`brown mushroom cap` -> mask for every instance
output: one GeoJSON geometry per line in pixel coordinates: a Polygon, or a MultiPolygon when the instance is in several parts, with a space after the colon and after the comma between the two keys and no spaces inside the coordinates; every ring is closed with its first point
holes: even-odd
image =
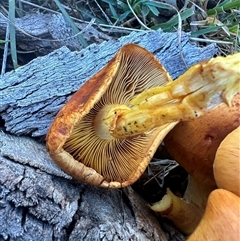
{"type": "Polygon", "coordinates": [[[105,187],[110,187],[117,188],[126,186],[131,184],[139,178],[147,166],[159,144],[167,133],[171,129],[176,125],[176,122],[162,126],[141,135],[124,139],[116,139],[106,133],[108,133],[101,124],[102,118],[110,105],[117,105],[120,109],[122,103],[125,106],[130,106],[130,102],[133,97],[138,94],[149,88],[161,85],[172,79],[167,72],[154,56],[144,49],[134,44],[128,44],[120,49],[114,58],[99,72],[88,81],[77,91],[60,111],[51,126],[47,135],[47,147],[52,158],[63,170],[75,178],[90,184],[105,187]]]}
{"type": "Polygon", "coordinates": [[[230,241],[239,241],[240,235],[239,231],[240,211],[240,197],[226,190],[222,189],[213,190],[209,196],[205,212],[199,224],[195,230],[186,241],[230,241]]]}
{"type": "Polygon", "coordinates": [[[213,164],[216,152],[220,144],[228,134],[240,125],[240,114],[239,110],[240,98],[240,92],[234,96],[231,107],[230,107],[223,103],[206,113],[204,116],[188,121],[181,122],[171,130],[165,138],[164,142],[169,152],[176,161],[182,166],[183,166],[188,173],[198,180],[213,186],[215,185],[215,180],[213,174],[213,164]]]}

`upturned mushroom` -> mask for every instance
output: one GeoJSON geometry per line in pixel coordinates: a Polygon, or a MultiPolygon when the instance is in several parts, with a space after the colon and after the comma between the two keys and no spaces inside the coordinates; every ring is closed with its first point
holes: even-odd
{"type": "Polygon", "coordinates": [[[130,44],[121,48],[114,58],[98,73],[89,80],[79,89],[59,112],[51,126],[47,135],[47,147],[51,156],[60,167],[75,178],[94,185],[115,188],[127,186],[137,180],[146,168],[156,149],[164,137],[180,120],[196,118],[223,101],[231,105],[231,100],[238,90],[239,74],[238,66],[239,54],[222,58],[221,57],[200,63],[190,68],[185,74],[174,82],[165,69],[156,59],[153,55],[146,50],[134,44],[130,44]]]}
{"type": "Polygon", "coordinates": [[[161,85],[172,80],[163,66],[159,63],[155,57],[146,50],[134,44],[129,44],[120,49],[114,58],[99,72],[88,81],[77,91],[60,111],[57,115],[48,132],[47,137],[47,147],[52,158],[63,170],[75,178],[84,182],[103,187],[118,188],[129,185],[136,181],[143,172],[147,166],[160,143],[166,134],[176,123],[167,124],[150,131],[137,136],[123,139],[118,139],[111,136],[106,126],[102,125],[103,119],[107,119],[106,114],[110,108],[120,108],[123,106],[130,105],[131,100],[137,95],[150,88],[161,85]]]}

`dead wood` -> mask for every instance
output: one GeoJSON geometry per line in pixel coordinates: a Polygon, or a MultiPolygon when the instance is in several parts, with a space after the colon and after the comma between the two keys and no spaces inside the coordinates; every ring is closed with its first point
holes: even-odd
{"type": "Polygon", "coordinates": [[[124,44],[132,42],[140,45],[144,47],[154,54],[162,63],[174,79],[187,70],[184,61],[185,61],[188,67],[201,60],[211,58],[216,52],[216,46],[212,45],[202,48],[196,46],[191,43],[187,34],[182,33],[180,37],[178,33],[164,33],[160,31],[149,31],[147,32],[135,32],[118,40],[112,40],[104,42],[99,45],[93,44],[86,48],[80,51],[71,52],[68,48],[63,47],[41,58],[37,58],[30,63],[0,77],[0,97],[1,101],[0,110],[0,114],[5,122],[6,130],[14,134],[21,135],[31,134],[33,136],[44,136],[48,129],[56,114],[72,94],[86,81],[103,67],[124,44]],[[181,38],[181,46],[179,46],[179,38],[181,38]]]}
{"type": "MultiPolygon", "coordinates": [[[[81,50],[83,47],[79,41],[76,34],[74,34],[70,26],[66,22],[61,14],[50,14],[35,13],[31,14],[28,14],[21,18],[16,18],[15,22],[13,23],[16,29],[16,34],[18,50],[29,52],[33,52],[37,55],[45,55],[51,52],[60,47],[65,46],[72,50],[81,50]]],[[[95,43],[101,44],[100,43],[106,40],[110,40],[111,37],[97,29],[93,25],[85,23],[76,23],[76,25],[84,36],[84,38],[88,44],[95,43]]],[[[0,39],[5,39],[5,34],[8,23],[11,24],[8,19],[4,15],[0,13],[0,39]]]]}
{"type": "Polygon", "coordinates": [[[29,138],[12,136],[1,132],[0,137],[0,228],[0,240],[68,240],[167,240],[157,221],[149,210],[144,202],[140,199],[130,189],[127,194],[122,190],[107,190],[89,186],[72,181],[70,177],[62,172],[51,160],[43,145],[29,138]],[[134,199],[135,205],[128,200],[131,195],[134,199]],[[141,216],[134,214],[141,213],[141,216]]]}

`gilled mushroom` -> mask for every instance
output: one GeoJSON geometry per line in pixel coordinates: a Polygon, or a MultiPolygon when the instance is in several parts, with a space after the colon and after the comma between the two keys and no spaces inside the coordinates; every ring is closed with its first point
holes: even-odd
{"type": "Polygon", "coordinates": [[[119,109],[114,107],[109,110],[108,119],[103,121],[103,124],[107,126],[111,135],[117,138],[125,138],[138,135],[159,126],[176,121],[190,120],[203,115],[207,112],[224,101],[228,106],[232,106],[232,100],[235,94],[239,92],[240,74],[239,64],[240,60],[240,53],[223,57],[220,56],[207,61],[203,61],[193,66],[189,69],[175,81],[167,83],[166,85],[148,89],[135,97],[131,101],[131,107],[123,106],[119,109]]]}
{"type": "Polygon", "coordinates": [[[231,105],[231,101],[238,88],[239,76],[238,65],[240,53],[223,59],[221,57],[200,63],[192,67],[174,82],[162,65],[157,61],[153,55],[146,50],[134,44],[130,44],[121,48],[114,58],[98,73],[94,76],[79,89],[59,112],[51,126],[47,136],[47,147],[51,156],[62,169],[74,177],[85,182],[104,187],[123,187],[131,184],[138,179],[147,166],[156,149],[166,134],[182,119],[191,119],[203,114],[211,108],[224,101],[231,105]]]}
{"type": "Polygon", "coordinates": [[[215,189],[209,196],[205,212],[203,217],[197,228],[187,240],[188,241],[204,241],[202,240],[211,241],[239,241],[240,235],[239,231],[240,211],[240,197],[226,190],[222,189],[215,189]]]}
{"type": "Polygon", "coordinates": [[[144,49],[134,44],[129,44],[120,49],[114,58],[99,72],[88,81],[77,91],[60,111],[51,126],[47,136],[47,147],[51,156],[61,168],[75,178],[90,184],[105,187],[119,188],[129,185],[136,181],[146,168],[159,144],[167,133],[176,123],[167,124],[153,130],[137,136],[123,139],[118,139],[111,136],[102,119],[107,119],[106,115],[110,108],[120,108],[129,105],[133,97],[143,92],[147,89],[164,84],[169,81],[172,81],[166,70],[157,60],[154,56],[144,49]]]}

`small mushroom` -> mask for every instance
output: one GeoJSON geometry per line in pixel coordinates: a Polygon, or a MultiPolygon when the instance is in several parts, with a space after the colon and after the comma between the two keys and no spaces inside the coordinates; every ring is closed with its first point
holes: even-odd
{"type": "Polygon", "coordinates": [[[214,177],[216,181],[217,186],[220,188],[230,191],[239,196],[240,196],[240,127],[238,127],[226,136],[226,137],[221,143],[216,153],[216,154],[213,166],[214,177]]]}
{"type": "Polygon", "coordinates": [[[102,122],[107,119],[108,110],[114,108],[128,108],[132,99],[137,95],[150,88],[164,84],[172,79],[164,68],[153,55],[146,50],[134,44],[130,44],[121,48],[114,58],[99,72],[88,81],[77,91],[60,111],[57,115],[48,132],[47,137],[47,147],[50,154],[54,161],[67,173],[77,179],[93,185],[98,185],[104,187],[118,188],[129,185],[136,181],[146,168],[156,150],[164,137],[170,129],[174,127],[177,122],[165,125],[137,136],[123,139],[117,139],[110,135],[108,129],[102,122]]]}
{"type": "Polygon", "coordinates": [[[240,235],[239,231],[240,211],[240,197],[226,190],[222,189],[213,190],[209,196],[205,212],[201,221],[194,232],[190,236],[186,241],[198,241],[202,240],[211,241],[239,241],[240,235]]]}
{"type": "Polygon", "coordinates": [[[196,181],[193,177],[189,176],[188,181],[188,185],[183,197],[176,196],[170,189],[167,189],[167,192],[159,202],[153,203],[150,207],[154,212],[161,216],[165,217],[173,222],[178,229],[185,234],[189,235],[195,230],[199,223],[203,215],[206,205],[207,199],[212,190],[212,188],[204,185],[196,181]]]}

